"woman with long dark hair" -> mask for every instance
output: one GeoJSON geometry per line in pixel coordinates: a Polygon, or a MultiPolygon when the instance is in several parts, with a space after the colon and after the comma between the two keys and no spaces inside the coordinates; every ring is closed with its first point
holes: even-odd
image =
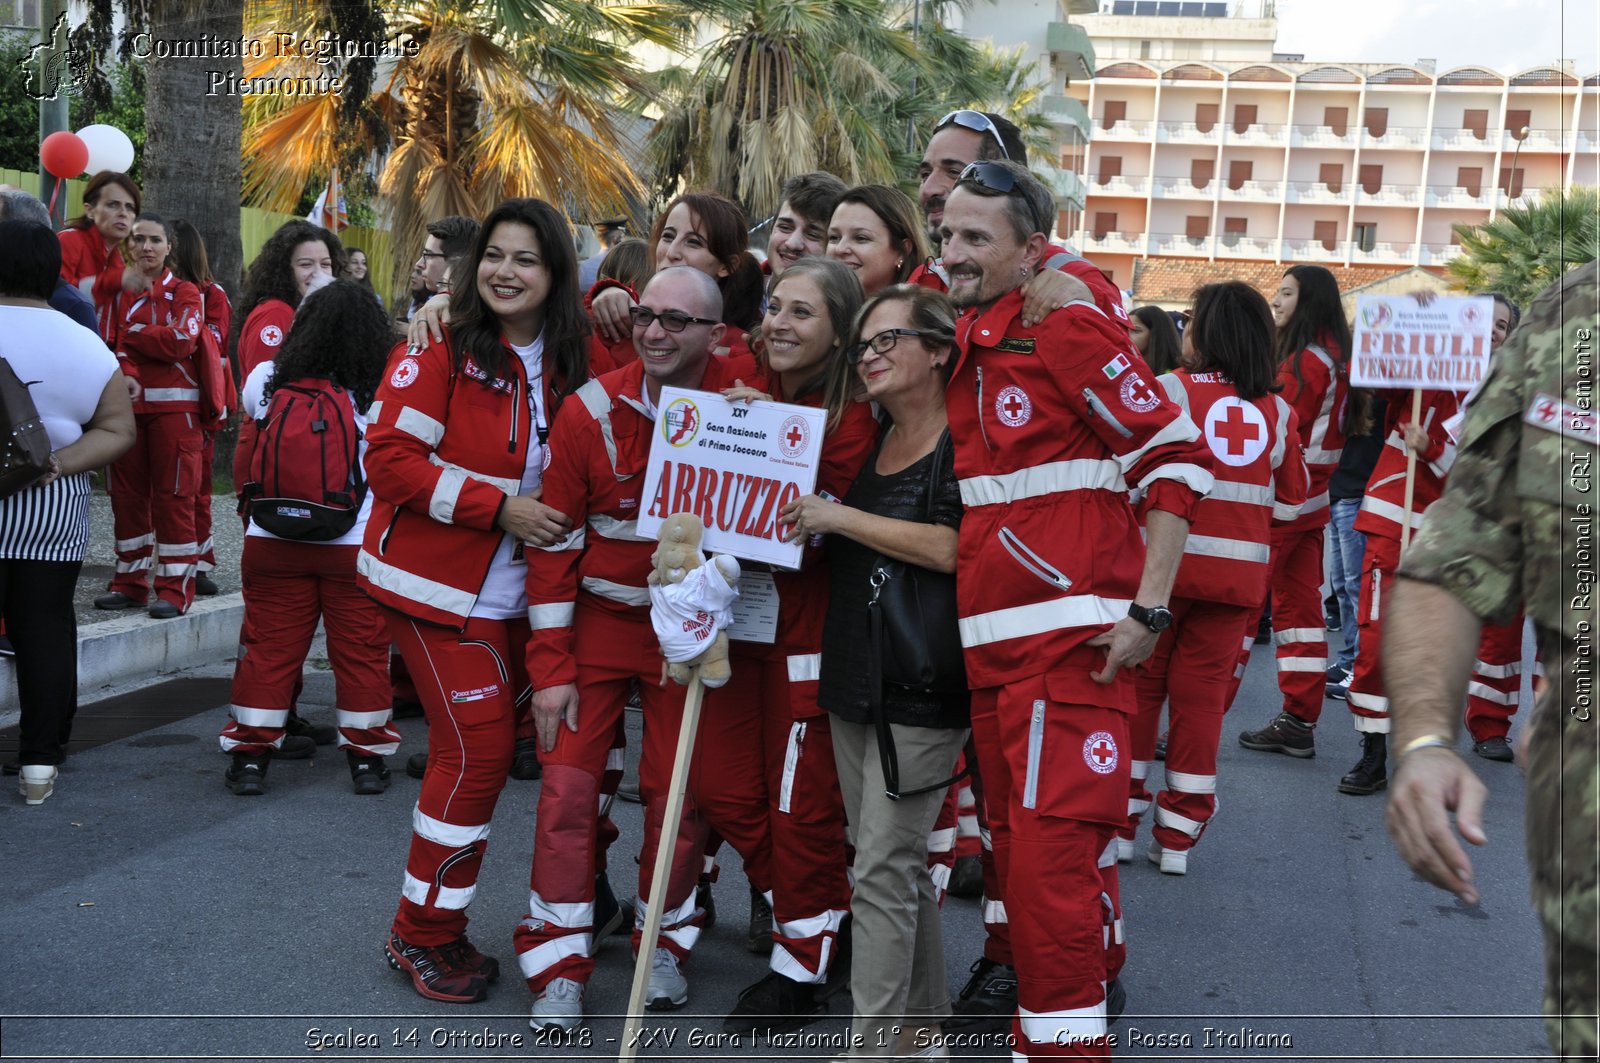
{"type": "Polygon", "coordinates": [[[148,281],[137,271],[125,272],[122,245],[131,233],[134,221],[142,209],[142,195],[136,183],[125,174],[112,171],[100,171],[90,179],[83,196],[83,214],[69,222],[58,235],[62,254],[61,276],[70,284],[76,286],[94,301],[102,337],[109,343],[115,332],[111,311],[119,291],[139,292],[148,288],[148,281]]]}
{"type": "Polygon", "coordinates": [[[244,293],[239,314],[243,322],[237,339],[238,373],[247,376],[260,361],[274,358],[293,322],[295,308],[310,291],[343,273],[348,261],[342,243],[331,231],[301,219],[285,223],[270,236],[249,268],[244,281],[244,293]]]}
{"type": "MultiPolygon", "coordinates": [[[[233,755],[224,783],[237,796],[256,796],[265,792],[264,780],[272,755],[282,747],[287,722],[299,689],[299,677],[320,617],[335,678],[338,732],[357,794],[381,794],[388,786],[389,772],[383,758],[397,749],[400,736],[393,728],[387,660],[389,638],[380,609],[356,586],[356,559],[373,507],[370,491],[362,499],[353,526],[341,536],[320,542],[280,537],[252,519],[247,530],[241,568],[245,607],[229,722],[220,735],[221,749],[233,755]]],[[[296,326],[275,359],[260,362],[246,379],[242,401],[252,420],[266,419],[278,389],[319,379],[340,390],[335,397],[348,403],[354,432],[364,433],[368,408],[394,335],[384,311],[354,282],[337,281],[305,298],[296,316],[296,326]]],[[[357,463],[367,447],[357,443],[357,463]]]]}
{"type": "MultiPolygon", "coordinates": [[[[1236,651],[1242,638],[1249,640],[1268,589],[1271,531],[1274,523],[1293,519],[1305,500],[1306,476],[1294,410],[1281,396],[1271,313],[1264,298],[1248,284],[1236,281],[1204,286],[1195,295],[1193,317],[1183,336],[1183,367],[1157,378],[1170,398],[1200,426],[1213,453],[1216,488],[1202,501],[1192,524],[1170,599],[1171,624],[1161,633],[1152,656],[1136,671],[1137,711],[1131,731],[1133,760],[1151,762],[1163,701],[1169,705],[1166,787],[1152,798],[1142,777],[1130,779],[1130,809],[1154,806],[1154,842],[1147,856],[1166,874],[1186,874],[1188,856],[1216,809],[1217,755],[1223,716],[1233,696],[1236,651]]],[[[1118,859],[1131,859],[1140,815],[1132,812],[1118,839],[1118,859]]]]}
{"type": "Polygon", "coordinates": [[[468,942],[466,908],[474,893],[493,811],[512,760],[522,697],[529,687],[525,652],[530,638],[525,550],[554,545],[571,530],[568,518],[538,501],[553,415],[587,379],[587,322],[577,288],[577,263],[566,218],[541,199],[511,199],[499,205],[482,224],[470,258],[472,283],[453,286],[448,327],[442,339],[394,350],[370,414],[368,470],[375,508],[358,562],[359,585],[378,602],[419,692],[429,724],[429,748],[399,906],[385,948],[391,966],[408,974],[416,991],[429,999],[465,1003],[483,999],[499,965],[468,942]]]}
{"type": "Polygon", "coordinates": [[[1179,367],[1181,351],[1180,335],[1168,311],[1152,305],[1135,308],[1129,315],[1129,336],[1135,347],[1156,374],[1171,372],[1179,367]]]}
{"type": "MultiPolygon", "coordinates": [[[[1328,482],[1337,467],[1347,434],[1366,423],[1366,394],[1349,388],[1350,333],[1334,276],[1322,266],[1295,265],[1286,270],[1270,303],[1277,334],[1278,380],[1283,386],[1282,398],[1296,411],[1310,480],[1307,498],[1295,520],[1272,528],[1270,590],[1282,709],[1263,729],[1240,733],[1240,744],[1249,749],[1279,752],[1302,758],[1315,755],[1313,731],[1322,711],[1327,665],[1327,642],[1321,591],[1323,572],[1324,528],[1328,521],[1328,482]]],[[[1242,660],[1248,660],[1249,645],[1244,645],[1242,660]]]]}

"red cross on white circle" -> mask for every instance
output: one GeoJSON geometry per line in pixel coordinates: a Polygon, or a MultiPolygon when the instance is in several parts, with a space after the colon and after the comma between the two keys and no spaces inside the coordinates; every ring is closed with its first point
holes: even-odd
{"type": "Polygon", "coordinates": [[[1230,467],[1242,467],[1252,464],[1268,449],[1270,433],[1266,417],[1255,404],[1246,402],[1234,395],[1227,395],[1216,400],[1205,413],[1204,428],[1207,443],[1218,461],[1230,467]]]}
{"type": "Polygon", "coordinates": [[[1119,752],[1114,738],[1108,731],[1097,731],[1087,736],[1083,745],[1083,759],[1090,770],[1097,774],[1106,775],[1116,770],[1119,759],[1119,752]]]}
{"type": "Polygon", "coordinates": [[[804,439],[804,434],[797,424],[791,427],[786,436],[786,440],[791,448],[797,448],[804,439]]]}
{"type": "Polygon", "coordinates": [[[1103,740],[1094,745],[1091,749],[1091,753],[1099,764],[1103,765],[1114,761],[1116,750],[1103,740]]]}
{"type": "Polygon", "coordinates": [[[1228,454],[1240,455],[1246,452],[1246,441],[1259,439],[1260,427],[1248,420],[1238,407],[1230,406],[1215,433],[1226,441],[1228,454]]]}

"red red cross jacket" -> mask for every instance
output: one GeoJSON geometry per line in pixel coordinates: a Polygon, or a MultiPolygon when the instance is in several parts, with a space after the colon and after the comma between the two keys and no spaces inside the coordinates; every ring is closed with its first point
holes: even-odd
{"type": "Polygon", "coordinates": [[[291,327],[295,311],[288,303],[278,299],[267,299],[252,309],[241,328],[238,343],[237,357],[241,379],[245,379],[261,361],[274,360],[291,327]]]}
{"type": "MultiPolygon", "coordinates": [[[[1066,272],[1084,281],[1091,291],[1096,305],[1103,313],[1126,329],[1128,325],[1128,315],[1123,307],[1122,294],[1104,272],[1091,261],[1063,247],[1050,244],[1046,249],[1042,267],[1066,272]]],[[[907,282],[947,293],[949,289],[948,276],[941,258],[927,260],[908,277],[907,282]]]]}
{"type": "Polygon", "coordinates": [[[226,292],[219,283],[211,282],[200,291],[203,307],[203,319],[206,326],[212,333],[218,344],[221,351],[226,352],[231,326],[232,307],[226,292]]]}
{"type": "Polygon", "coordinates": [[[110,344],[116,331],[112,316],[115,299],[121,288],[125,261],[118,247],[107,249],[103,235],[91,224],[80,227],[70,227],[57,234],[61,248],[62,262],[61,276],[69,283],[77,287],[93,300],[102,337],[110,344]]]}
{"type": "Polygon", "coordinates": [[[114,335],[110,341],[125,375],[138,382],[141,390],[133,405],[135,413],[198,413],[199,390],[193,358],[202,323],[200,297],[196,287],[167,270],[145,292],[134,295],[118,289],[113,306],[114,335]]]}
{"type": "Polygon", "coordinates": [[[1186,541],[1173,596],[1257,608],[1265,600],[1270,569],[1270,530],[1272,523],[1294,520],[1306,498],[1308,479],[1294,410],[1276,393],[1246,402],[1230,379],[1219,372],[1190,373],[1181,369],[1157,378],[1171,399],[1195,422],[1212,453],[1214,485],[1200,505],[1186,541]]]}
{"type": "MultiPolygon", "coordinates": [[[[359,585],[379,603],[416,619],[460,630],[464,628],[503,534],[496,523],[506,496],[520,493],[533,425],[523,362],[508,346],[501,376],[492,378],[469,357],[456,374],[448,338],[419,348],[396,345],[368,415],[366,470],[374,503],[357,567],[359,585]]],[[[564,382],[552,374],[553,354],[545,354],[545,409],[553,409],[564,382]]]]}
{"type": "MultiPolygon", "coordinates": [[[[1372,472],[1354,526],[1358,532],[1400,541],[1404,507],[1408,448],[1404,439],[1404,427],[1412,422],[1412,392],[1403,390],[1382,392],[1387,399],[1386,441],[1372,472]]],[[[1442,424],[1461,410],[1464,396],[1451,391],[1423,390],[1420,423],[1428,434],[1429,445],[1416,464],[1410,522],[1413,534],[1420,528],[1426,509],[1441,496],[1457,447],[1442,424]]]]}
{"type": "Polygon", "coordinates": [[[1342,425],[1348,397],[1348,375],[1340,370],[1330,349],[1331,341],[1325,341],[1324,345],[1305,348],[1281,363],[1277,380],[1285,386],[1281,394],[1295,411],[1304,447],[1305,462],[1310,476],[1308,495],[1298,517],[1285,528],[1296,531],[1316,529],[1327,525],[1329,503],[1328,484],[1339,463],[1345,441],[1345,433],[1342,425]]]}
{"type": "MultiPolygon", "coordinates": [[[[639,538],[635,526],[641,509],[643,477],[649,455],[654,419],[643,405],[644,365],[637,361],[589,381],[564,403],[551,428],[551,462],[544,472],[541,501],[571,518],[575,531],[553,548],[528,551],[527,588],[531,633],[527,663],[536,690],[576,682],[577,667],[573,654],[573,627],[577,601],[641,621],[649,636],[647,577],[655,541],[639,538]]],[[[719,392],[734,381],[724,360],[710,357],[698,389],[719,392]]]]}
{"type": "Polygon", "coordinates": [[[1030,330],[1020,326],[1021,293],[1013,290],[983,313],[968,311],[957,324],[962,356],[946,392],[956,471],[965,508],[958,550],[958,604],[969,679],[975,690],[1043,673],[1061,677],[1061,700],[1135,709],[1131,670],[1122,672],[1108,689],[1088,678],[1103,665],[1104,652],[1085,643],[1125,616],[1141,577],[1144,549],[1128,488],[1142,488],[1148,505],[1193,520],[1200,500],[1212,486],[1211,458],[1196,426],[1165,394],[1119,324],[1088,303],[1072,303],[1030,330]]]}

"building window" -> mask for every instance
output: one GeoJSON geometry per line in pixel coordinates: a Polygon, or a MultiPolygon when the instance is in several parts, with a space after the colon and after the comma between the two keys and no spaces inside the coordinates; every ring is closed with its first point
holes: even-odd
{"type": "Polygon", "coordinates": [[[1196,103],[1195,122],[1197,130],[1201,133],[1209,133],[1215,126],[1218,120],[1220,106],[1216,103],[1196,103]]]}
{"type": "Polygon", "coordinates": [[[1343,107],[1325,107],[1324,123],[1333,134],[1340,137],[1345,136],[1348,130],[1348,109],[1343,107]]]}
{"type": "Polygon", "coordinates": [[[1382,164],[1362,164],[1359,168],[1359,182],[1363,191],[1368,195],[1377,195],[1382,188],[1383,168],[1382,164]]]}
{"type": "Polygon", "coordinates": [[[1256,123],[1258,110],[1257,105],[1249,104],[1235,104],[1233,129],[1236,134],[1244,134],[1256,123]]]}
{"type": "Polygon", "coordinates": [[[1248,160],[1232,160],[1229,165],[1228,188],[1235,191],[1239,190],[1244,184],[1252,179],[1253,171],[1253,162],[1248,160]]]}
{"type": "Polygon", "coordinates": [[[1319,181],[1324,184],[1330,193],[1339,194],[1342,189],[1342,163],[1322,163],[1319,169],[1319,181]]]}
{"type": "Polygon", "coordinates": [[[1190,244],[1200,246],[1209,237],[1210,221],[1209,216],[1205,215],[1187,216],[1186,221],[1185,234],[1190,244]]]}
{"type": "Polygon", "coordinates": [[[1248,219],[1244,217],[1225,217],[1221,242],[1225,247],[1237,247],[1240,240],[1248,233],[1248,219]]]}
{"type": "Polygon", "coordinates": [[[1485,140],[1487,136],[1488,109],[1466,109],[1463,115],[1463,129],[1471,133],[1478,140],[1485,140]]]}
{"type": "Polygon", "coordinates": [[[1140,59],[1149,59],[1151,56],[1151,41],[1147,40],[1140,41],[1140,59]]]}
{"type": "Polygon", "coordinates": [[[1203,190],[1209,186],[1214,176],[1215,159],[1210,158],[1196,158],[1191,161],[1191,182],[1196,189],[1203,190]]]}
{"type": "Polygon", "coordinates": [[[1126,119],[1127,102],[1120,100],[1105,100],[1103,107],[1101,124],[1103,129],[1108,130],[1112,129],[1118,122],[1126,119]]]}
{"type": "Polygon", "coordinates": [[[1372,137],[1382,138],[1387,132],[1388,108],[1367,107],[1365,111],[1365,123],[1367,131],[1372,137]]]}
{"type": "Polygon", "coordinates": [[[1506,110],[1505,129],[1514,137],[1518,136],[1522,129],[1531,126],[1531,111],[1523,109],[1515,110],[1506,110]]]}
{"type": "Polygon", "coordinates": [[[1376,242],[1376,223],[1370,222],[1355,222],[1353,229],[1353,239],[1360,251],[1370,252],[1374,250],[1376,242]]]}
{"type": "Polygon", "coordinates": [[[1458,167],[1458,173],[1457,186],[1465,191],[1471,196],[1476,198],[1482,194],[1483,172],[1481,167],[1458,167]]]}
{"type": "Polygon", "coordinates": [[[1100,239],[1115,231],[1117,227],[1117,212],[1101,212],[1097,211],[1094,216],[1093,235],[1095,239],[1100,239]]]}
{"type": "Polygon", "coordinates": [[[1337,221],[1314,221],[1313,226],[1313,239],[1321,244],[1326,251],[1334,251],[1337,243],[1337,233],[1338,225],[1337,221]]]}

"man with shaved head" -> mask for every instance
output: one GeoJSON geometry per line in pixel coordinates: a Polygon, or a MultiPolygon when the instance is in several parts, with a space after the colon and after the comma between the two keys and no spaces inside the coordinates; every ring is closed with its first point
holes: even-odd
{"type": "MultiPolygon", "coordinates": [[[[635,925],[643,925],[685,688],[660,685],[661,657],[650,620],[647,582],[655,541],[636,535],[642,485],[663,386],[718,392],[735,384],[733,371],[712,353],[723,339],[722,299],[714,279],[692,267],[672,267],[656,271],[630,312],[638,361],[590,381],[562,403],[550,436],[551,463],[544,473],[542,502],[569,514],[576,529],[566,540],[529,555],[528,589],[532,632],[527,655],[543,769],[530,891],[530,912],[515,934],[520,967],[535,997],[530,1024],[536,1030],[571,1030],[582,1024],[584,999],[591,972],[601,776],[633,682],[641,690],[645,728],[639,775],[646,820],[635,925]]],[[[700,859],[698,819],[690,814],[680,830],[659,940],[638,946],[654,954],[647,1004],[654,1010],[684,1006],[689,996],[680,965],[700,933],[695,891],[700,859]]]]}

